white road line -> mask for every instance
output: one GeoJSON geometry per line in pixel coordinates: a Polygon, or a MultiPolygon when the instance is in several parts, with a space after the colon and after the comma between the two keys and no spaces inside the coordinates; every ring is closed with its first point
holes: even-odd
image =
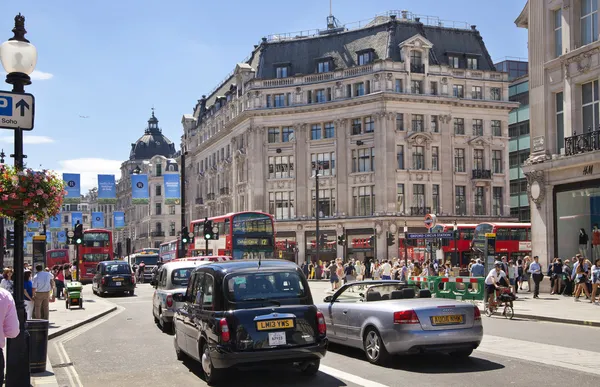
{"type": "Polygon", "coordinates": [[[501,356],[509,357],[527,361],[556,366],[563,368],[599,375],[598,360],[599,352],[595,352],[540,343],[487,335],[484,335],[483,341],[477,350],[483,352],[501,356]],[[532,356],[532,352],[535,352],[535,356],[532,356]]]}
{"type": "Polygon", "coordinates": [[[322,364],[319,368],[320,371],[334,377],[353,383],[357,384],[364,387],[389,387],[383,384],[368,380],[358,376],[323,365],[322,364]]]}

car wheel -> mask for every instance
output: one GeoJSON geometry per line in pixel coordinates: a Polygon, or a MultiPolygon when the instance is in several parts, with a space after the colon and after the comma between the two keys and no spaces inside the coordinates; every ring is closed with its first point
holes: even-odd
{"type": "Polygon", "coordinates": [[[205,340],[202,346],[201,359],[201,363],[204,375],[205,382],[209,385],[215,385],[222,377],[222,370],[216,369],[214,367],[212,361],[210,357],[210,353],[208,344],[205,340]]]}
{"type": "Polygon", "coordinates": [[[374,364],[382,365],[385,364],[389,357],[389,355],[382,340],[380,335],[375,328],[369,328],[366,333],[364,339],[364,350],[367,357],[368,361],[374,364]]]}
{"type": "Polygon", "coordinates": [[[320,366],[320,360],[316,360],[307,362],[303,364],[302,363],[301,370],[302,374],[308,376],[313,376],[317,374],[320,366]]]}
{"type": "Polygon", "coordinates": [[[177,333],[175,330],[174,340],[174,344],[177,360],[181,361],[185,359],[186,357],[185,353],[184,353],[178,345],[177,339],[178,337],[177,333]]]}
{"type": "Polygon", "coordinates": [[[466,350],[462,350],[449,353],[450,356],[461,359],[465,359],[469,357],[472,354],[473,350],[474,349],[470,349],[466,350]]]}

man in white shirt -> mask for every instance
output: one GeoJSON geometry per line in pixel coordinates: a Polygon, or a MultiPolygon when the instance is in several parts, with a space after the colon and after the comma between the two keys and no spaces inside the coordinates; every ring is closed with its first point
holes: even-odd
{"type": "Polygon", "coordinates": [[[390,264],[389,264],[387,260],[384,260],[384,261],[380,268],[381,274],[381,279],[384,280],[391,280],[391,276],[392,268],[390,264]]]}
{"type": "Polygon", "coordinates": [[[495,266],[488,274],[485,280],[486,291],[488,296],[488,305],[493,306],[495,305],[494,298],[495,292],[498,287],[498,283],[501,277],[506,279],[506,273],[500,269],[503,267],[502,262],[496,260],[495,266]]]}
{"type": "Polygon", "coordinates": [[[54,278],[52,274],[43,270],[43,265],[37,265],[36,270],[37,272],[33,279],[33,284],[32,286],[34,303],[33,319],[40,319],[49,320],[49,305],[50,293],[54,286],[54,278]]]}

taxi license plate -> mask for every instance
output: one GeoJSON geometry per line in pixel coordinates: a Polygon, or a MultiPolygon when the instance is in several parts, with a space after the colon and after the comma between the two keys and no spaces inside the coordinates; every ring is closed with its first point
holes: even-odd
{"type": "Polygon", "coordinates": [[[268,330],[279,329],[283,329],[294,328],[294,319],[283,319],[279,320],[257,321],[257,330],[261,331],[268,330]]]}
{"type": "Polygon", "coordinates": [[[115,282],[116,287],[117,286],[121,286],[121,282],[115,282]]]}
{"type": "Polygon", "coordinates": [[[285,345],[287,344],[286,340],[286,336],[285,332],[270,332],[268,333],[269,337],[269,345],[272,346],[285,345]]]}
{"type": "Polygon", "coordinates": [[[433,326],[434,325],[450,325],[463,324],[464,320],[464,319],[463,315],[447,315],[443,316],[432,316],[431,318],[433,326]]]}

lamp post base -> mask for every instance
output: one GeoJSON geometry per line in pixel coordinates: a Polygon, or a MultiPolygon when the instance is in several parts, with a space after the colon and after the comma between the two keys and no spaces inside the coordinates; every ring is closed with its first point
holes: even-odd
{"type": "Polygon", "coordinates": [[[11,339],[7,339],[7,351],[6,378],[5,383],[6,387],[15,387],[30,386],[29,334],[25,328],[25,323],[26,318],[25,314],[24,303],[16,306],[18,318],[20,323],[20,332],[18,336],[11,339]]]}

